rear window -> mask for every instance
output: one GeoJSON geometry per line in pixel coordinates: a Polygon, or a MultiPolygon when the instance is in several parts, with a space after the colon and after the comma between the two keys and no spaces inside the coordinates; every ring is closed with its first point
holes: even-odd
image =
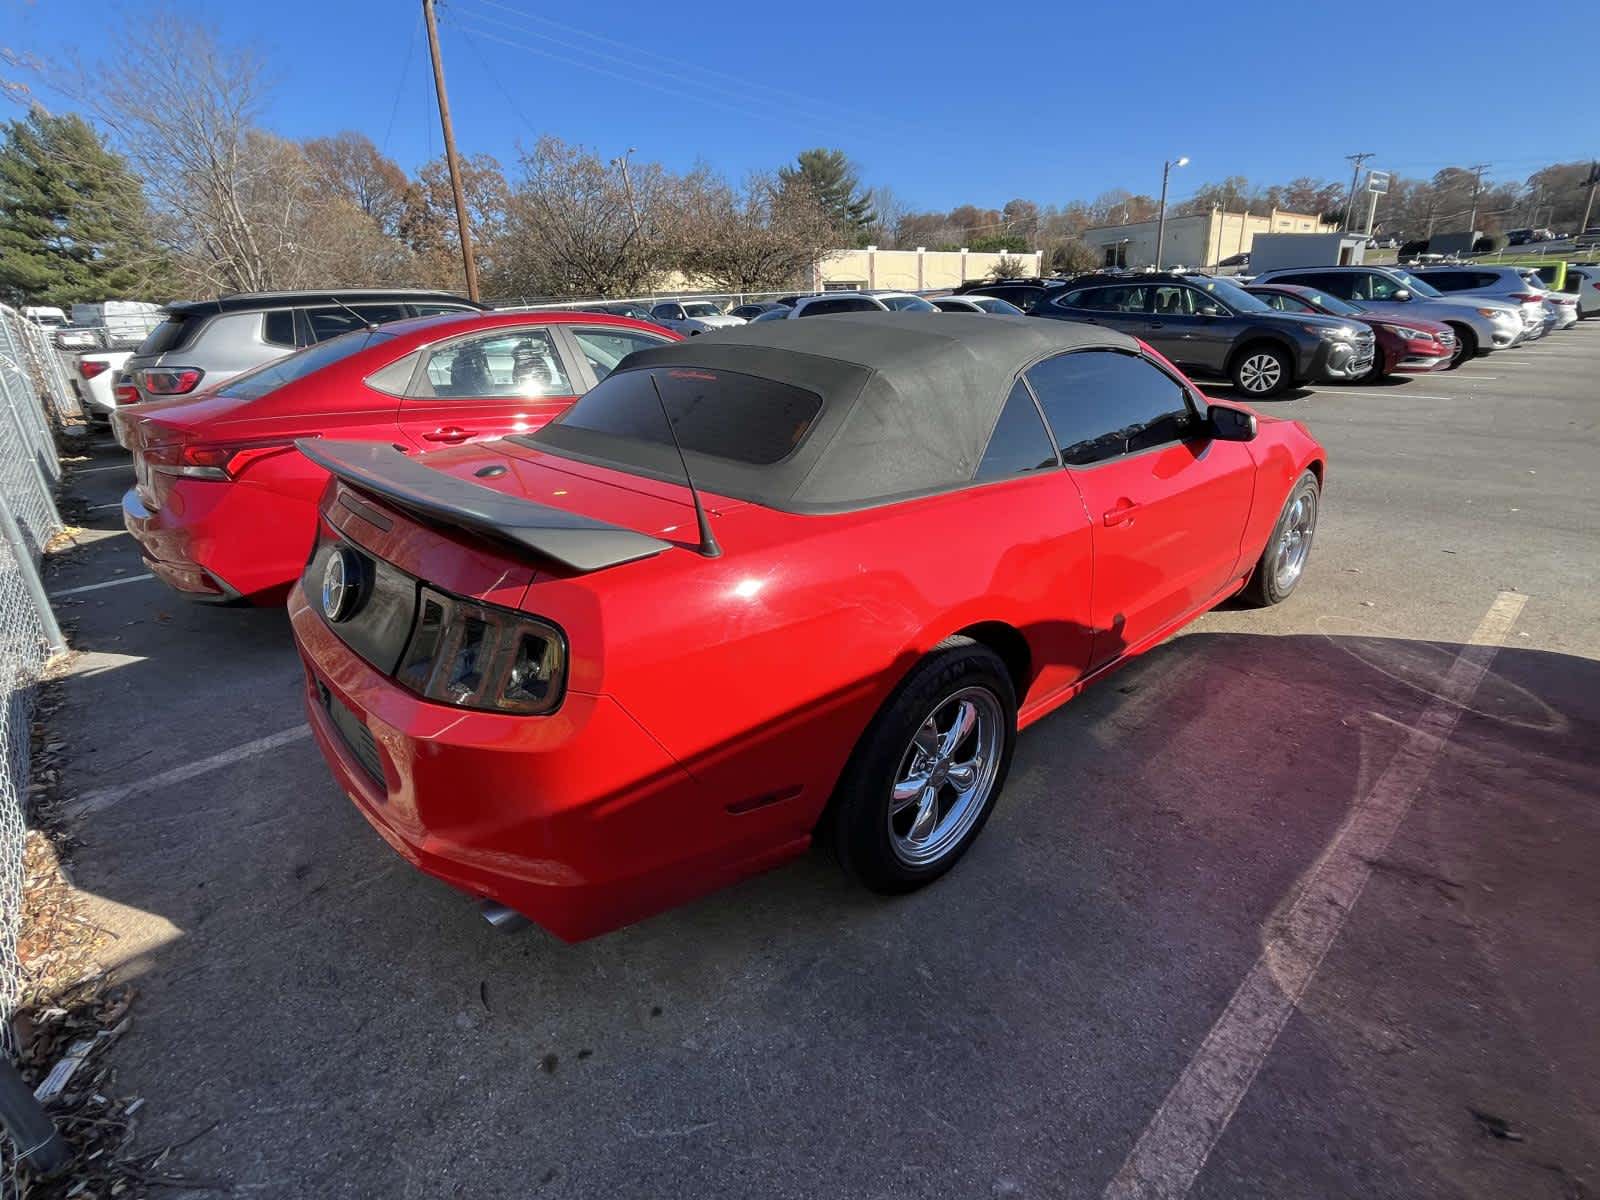
{"type": "Polygon", "coordinates": [[[156,355],[180,348],[200,326],[199,319],[183,313],[168,314],[165,320],[150,333],[136,352],[141,355],[156,355]]]}
{"type": "MultiPolygon", "coordinates": [[[[771,465],[787,457],[798,446],[821,410],[821,397],[803,389],[741,373],[693,368],[663,368],[614,373],[588,392],[548,428],[569,427],[634,441],[671,446],[672,440],[663,420],[660,404],[664,403],[678,439],[687,451],[752,465],[771,465]],[[660,403],[651,382],[652,374],[661,391],[660,403]]],[[[531,440],[542,441],[542,432],[531,440]]]]}
{"type": "Polygon", "coordinates": [[[882,311],[877,303],[863,298],[848,297],[836,299],[824,299],[811,302],[797,312],[799,316],[808,317],[860,311],[882,311]]]}
{"type": "Polygon", "coordinates": [[[218,390],[217,395],[230,398],[252,400],[350,356],[393,336],[376,330],[364,330],[332,339],[284,357],[236,377],[218,390]]]}

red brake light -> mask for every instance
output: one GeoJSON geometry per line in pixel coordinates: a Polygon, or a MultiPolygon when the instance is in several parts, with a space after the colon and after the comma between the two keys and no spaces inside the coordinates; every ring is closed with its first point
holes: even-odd
{"type": "Polygon", "coordinates": [[[154,395],[181,395],[193,391],[205,373],[197,368],[149,368],[142,372],[143,382],[146,390],[154,395]]]}
{"type": "Polygon", "coordinates": [[[1544,297],[1540,295],[1532,293],[1516,293],[1511,295],[1507,298],[1522,303],[1530,303],[1543,301],[1544,297]]]}
{"type": "Polygon", "coordinates": [[[123,383],[114,386],[114,399],[119,406],[140,403],[141,398],[137,388],[131,384],[123,383]]]}
{"type": "Polygon", "coordinates": [[[79,373],[85,379],[93,379],[109,369],[110,364],[102,361],[80,360],[78,366],[79,373]]]}
{"type": "MultiPolygon", "coordinates": [[[[212,480],[233,480],[253,462],[294,449],[294,439],[273,439],[260,441],[230,444],[210,444],[171,442],[164,444],[148,441],[142,453],[147,464],[153,469],[164,474],[212,480]]],[[[162,434],[152,429],[147,432],[147,439],[159,438],[162,434]]]]}

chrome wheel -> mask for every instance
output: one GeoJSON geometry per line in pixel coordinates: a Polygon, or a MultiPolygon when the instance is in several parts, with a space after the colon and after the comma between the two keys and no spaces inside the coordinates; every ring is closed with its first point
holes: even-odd
{"type": "Polygon", "coordinates": [[[945,698],[925,718],[902,756],[893,786],[888,812],[890,843],[896,858],[908,866],[929,866],[958,845],[985,809],[998,775],[1004,742],[1002,707],[992,692],[982,687],[966,687],[945,698]]]}
{"type": "Polygon", "coordinates": [[[1253,394],[1264,394],[1277,388],[1283,379],[1283,365],[1275,355],[1263,352],[1251,355],[1242,362],[1239,369],[1239,383],[1242,389],[1253,394]]]}
{"type": "Polygon", "coordinates": [[[1315,528],[1317,504],[1317,492],[1306,488],[1295,498],[1284,520],[1273,554],[1273,571],[1275,587],[1279,593],[1287,593],[1295,584],[1301,574],[1310,550],[1315,528]]]}

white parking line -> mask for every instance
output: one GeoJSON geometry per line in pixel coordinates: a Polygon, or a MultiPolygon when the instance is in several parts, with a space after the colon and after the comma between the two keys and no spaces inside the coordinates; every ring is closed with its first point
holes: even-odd
{"type": "Polygon", "coordinates": [[[78,469],[74,473],[78,474],[95,473],[110,471],[118,471],[129,472],[133,469],[130,462],[96,467],[78,469]]]}
{"type": "Polygon", "coordinates": [[[92,584],[77,586],[49,593],[49,599],[55,599],[120,585],[138,582],[155,577],[147,572],[139,574],[92,584]]]}
{"type": "Polygon", "coordinates": [[[179,783],[310,736],[310,728],[302,725],[254,740],[215,755],[130,783],[105,787],[88,792],[62,806],[70,817],[103,811],[127,799],[179,783]]]}
{"type": "Polygon", "coordinates": [[[1382,775],[1354,807],[1336,836],[1303,879],[1290,907],[1266,929],[1261,954],[1105,1190],[1105,1200],[1177,1199],[1186,1195],[1360,897],[1376,863],[1384,854],[1527,599],[1524,595],[1502,591],[1454,662],[1382,775]]]}
{"type": "Polygon", "coordinates": [[[1461,399],[1456,396],[1412,392],[1408,389],[1364,390],[1352,388],[1342,387],[1338,388],[1319,388],[1307,389],[1315,394],[1332,395],[1350,395],[1394,398],[1444,400],[1461,399]]]}
{"type": "Polygon", "coordinates": [[[88,506],[89,510],[100,510],[110,508],[122,508],[122,501],[118,501],[101,504],[96,504],[88,506]]]}

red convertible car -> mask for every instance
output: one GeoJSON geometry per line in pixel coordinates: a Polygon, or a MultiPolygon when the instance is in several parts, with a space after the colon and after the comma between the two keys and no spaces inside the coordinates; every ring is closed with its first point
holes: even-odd
{"type": "Polygon", "coordinates": [[[536,429],[557,415],[633,350],[678,340],[679,335],[643,322],[594,313],[503,312],[455,314],[413,319],[346,334],[270,363],[194,396],[124,407],[114,414],[122,441],[133,453],[137,485],[123,497],[124,522],[141,546],[146,568],[174,588],[196,599],[281,604],[310,553],[317,528],[317,502],[327,482],[327,472],[293,449],[296,439],[321,436],[375,441],[414,453],[536,429]]]}
{"type": "Polygon", "coordinates": [[[1394,373],[1427,373],[1449,369],[1457,351],[1455,331],[1443,323],[1417,318],[1395,316],[1363,308],[1354,303],[1305,286],[1274,283],[1248,286],[1245,290],[1279,311],[1351,318],[1372,327],[1375,337],[1375,352],[1372,368],[1352,382],[1361,383],[1372,382],[1394,373]]]}
{"type": "Polygon", "coordinates": [[[853,876],[883,893],[911,890],[946,872],[979,834],[1005,780],[1017,731],[1241,588],[1258,604],[1282,601],[1300,580],[1315,529],[1325,453],[1302,426],[1206,399],[1166,362],[1129,337],[1103,328],[1011,317],[890,313],[759,323],[634,355],[540,432],[412,459],[379,442],[304,441],[302,451],[337,478],[324,496],[318,545],[289,601],[313,731],[341,787],[392,847],[416,866],[482,899],[492,920],[520,912],[568,941],[605,932],[795,856],[824,832],[853,876]]]}

